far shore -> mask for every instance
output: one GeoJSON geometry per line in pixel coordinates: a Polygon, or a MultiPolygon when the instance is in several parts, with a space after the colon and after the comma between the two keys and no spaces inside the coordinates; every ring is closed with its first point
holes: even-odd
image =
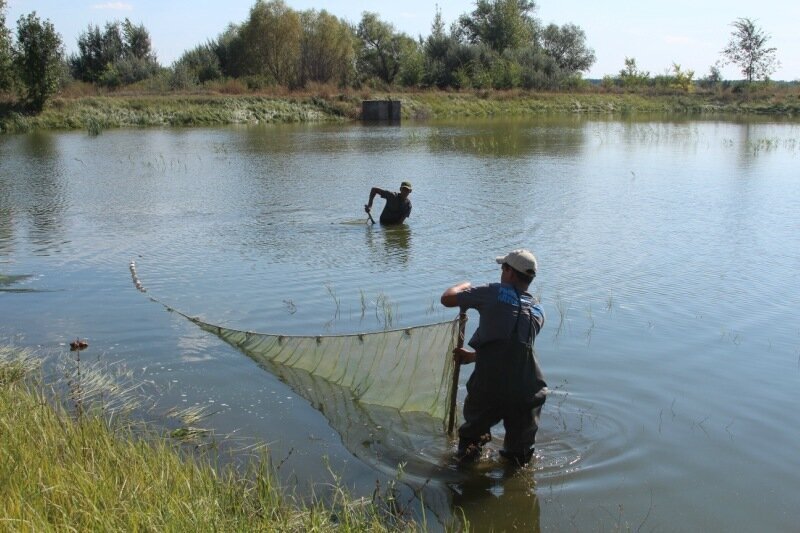
{"type": "Polygon", "coordinates": [[[139,127],[178,127],[244,124],[265,124],[344,121],[359,121],[362,101],[368,99],[388,99],[402,102],[402,120],[430,120],[485,117],[513,117],[558,114],[627,118],[639,115],[733,117],[762,116],[793,119],[800,116],[800,95],[793,91],[782,91],[741,94],[726,92],[655,94],[616,92],[542,93],[520,91],[481,91],[447,92],[443,91],[397,92],[352,91],[347,93],[219,94],[114,94],[98,96],[54,97],[39,114],[29,114],[11,102],[0,102],[0,133],[17,133],[40,130],[85,130],[90,134],[99,134],[105,129],[139,127]]]}

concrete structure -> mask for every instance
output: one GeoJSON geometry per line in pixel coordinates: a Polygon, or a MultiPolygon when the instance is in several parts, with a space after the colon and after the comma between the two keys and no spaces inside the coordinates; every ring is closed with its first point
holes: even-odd
{"type": "Polygon", "coordinates": [[[366,122],[382,122],[399,123],[401,119],[401,102],[390,100],[366,100],[362,102],[362,120],[366,122]]]}

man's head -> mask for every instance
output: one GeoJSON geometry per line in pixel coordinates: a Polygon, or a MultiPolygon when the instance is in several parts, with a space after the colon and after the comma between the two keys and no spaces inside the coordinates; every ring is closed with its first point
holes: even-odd
{"type": "Polygon", "coordinates": [[[505,276],[506,268],[510,269],[510,275],[514,275],[523,285],[527,285],[531,283],[538,270],[538,263],[532,252],[524,249],[516,249],[503,256],[496,257],[496,263],[503,265],[505,276]]]}
{"type": "Polygon", "coordinates": [[[400,192],[403,197],[407,197],[412,191],[412,184],[408,181],[403,181],[400,186],[400,192]]]}

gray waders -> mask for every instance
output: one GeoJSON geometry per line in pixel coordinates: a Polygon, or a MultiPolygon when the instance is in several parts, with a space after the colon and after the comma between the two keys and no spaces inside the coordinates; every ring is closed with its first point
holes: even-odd
{"type": "Polygon", "coordinates": [[[533,349],[534,335],[534,322],[530,318],[530,332],[527,342],[520,342],[518,328],[522,310],[521,303],[510,339],[493,341],[482,346],[477,350],[475,368],[467,383],[467,393],[463,413],[465,421],[458,430],[459,440],[458,457],[465,462],[479,458],[481,446],[491,439],[490,428],[502,420],[506,432],[501,455],[522,464],[528,463],[533,454],[541,409],[546,399],[547,387],[533,349]]]}

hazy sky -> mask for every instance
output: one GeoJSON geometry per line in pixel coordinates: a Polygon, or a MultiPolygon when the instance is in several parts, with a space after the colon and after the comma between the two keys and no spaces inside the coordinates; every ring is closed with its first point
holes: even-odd
{"type": "MultiPolygon", "coordinates": [[[[694,70],[697,78],[705,77],[710,66],[720,59],[720,50],[727,44],[732,30],[730,23],[741,17],[751,18],[771,36],[770,45],[776,47],[780,66],[771,78],[778,80],[800,80],[800,32],[796,29],[800,16],[800,1],[776,0],[747,1],[739,0],[673,0],[669,2],[638,0],[538,0],[536,15],[543,23],[574,23],[586,32],[587,44],[595,50],[597,61],[585,77],[599,78],[607,74],[615,75],[623,68],[625,57],[634,57],[640,70],[649,71],[651,75],[662,74],[676,62],[685,70],[694,70]]],[[[68,52],[75,52],[78,37],[91,24],[103,25],[106,21],[128,19],[147,27],[160,63],[168,66],[186,50],[217,37],[229,23],[239,23],[245,20],[256,0],[8,0],[7,26],[14,30],[19,16],[35,10],[41,18],[50,20],[62,37],[68,52]]],[[[436,2],[417,0],[390,1],[322,0],[284,0],[294,10],[322,9],[356,24],[364,11],[377,12],[383,20],[413,37],[428,36],[438,2],[447,25],[474,9],[475,0],[440,0],[436,2]]],[[[743,77],[734,66],[722,68],[723,76],[729,80],[743,77]]]]}

